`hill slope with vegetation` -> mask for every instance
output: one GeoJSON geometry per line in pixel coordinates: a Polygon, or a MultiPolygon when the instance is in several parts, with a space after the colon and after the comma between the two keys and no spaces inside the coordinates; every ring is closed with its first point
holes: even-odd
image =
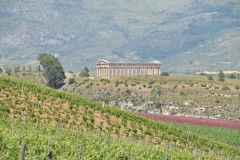
{"type": "Polygon", "coordinates": [[[52,0],[37,0],[33,2],[29,0],[11,0],[13,1],[2,0],[0,7],[1,24],[0,31],[0,62],[4,62],[8,60],[21,64],[25,63],[30,64],[34,63],[39,53],[48,52],[58,54],[65,70],[79,71],[85,66],[89,67],[92,72],[95,70],[95,63],[100,59],[106,59],[110,61],[123,61],[146,62],[157,59],[163,63],[164,70],[175,72],[180,72],[191,73],[200,70],[239,70],[239,61],[240,41],[239,37],[240,29],[240,23],[239,19],[240,11],[240,5],[238,0],[222,0],[221,2],[210,0],[182,0],[180,4],[178,0],[161,0],[157,2],[154,0],[142,1],[144,0],[124,0],[120,1],[110,0],[96,0],[92,1],[84,0],[70,0],[66,1],[52,0]]]}
{"type": "Polygon", "coordinates": [[[94,77],[90,78],[83,78],[76,75],[73,77],[76,81],[72,84],[68,84],[68,79],[65,80],[66,85],[62,87],[62,90],[80,95],[89,99],[93,99],[96,101],[104,102],[111,105],[116,106],[122,109],[136,112],[157,113],[168,115],[176,115],[181,116],[181,115],[197,117],[215,118],[235,120],[239,120],[240,88],[240,79],[232,79],[226,74],[224,79],[220,82],[218,75],[207,76],[193,75],[181,75],[159,76],[143,76],[127,77],[123,76],[121,77],[101,78],[94,77]]]}
{"type": "Polygon", "coordinates": [[[59,159],[64,159],[70,157],[77,157],[79,152],[79,141],[83,140],[82,149],[82,155],[84,159],[98,156],[108,159],[112,158],[117,159],[123,156],[127,157],[136,156],[136,159],[157,159],[162,156],[168,155],[170,159],[189,158],[193,160],[195,156],[210,159],[214,159],[214,157],[231,157],[236,160],[240,153],[240,149],[232,145],[200,136],[194,133],[185,132],[174,127],[170,127],[164,123],[152,121],[107,105],[103,105],[74,95],[35,85],[30,83],[14,80],[4,77],[0,77],[0,113],[2,118],[0,133],[0,141],[3,145],[0,148],[0,155],[12,158],[16,157],[19,150],[17,144],[25,143],[29,146],[26,153],[27,157],[37,159],[48,154],[49,149],[54,151],[55,156],[59,159]],[[144,143],[143,147],[138,147],[138,143],[144,143]],[[109,137],[101,136],[102,134],[109,135],[109,137]],[[215,155],[217,150],[221,155],[215,155]],[[76,126],[80,133],[76,132],[76,126]],[[125,144],[127,147],[122,148],[125,144]]]}

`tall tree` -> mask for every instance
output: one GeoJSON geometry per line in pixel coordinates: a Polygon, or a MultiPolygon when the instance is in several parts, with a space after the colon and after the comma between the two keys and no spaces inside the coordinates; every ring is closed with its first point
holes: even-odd
{"type": "Polygon", "coordinates": [[[219,82],[220,81],[225,81],[225,73],[224,75],[223,71],[220,71],[218,75],[219,82]]]}
{"type": "Polygon", "coordinates": [[[48,86],[53,88],[57,88],[61,87],[64,83],[65,76],[63,68],[61,64],[58,59],[54,56],[50,54],[44,53],[39,55],[38,59],[40,63],[43,67],[43,74],[48,81],[48,86]]]}
{"type": "Polygon", "coordinates": [[[89,77],[89,69],[87,67],[83,67],[85,68],[80,72],[79,76],[82,77],[89,77]]]}

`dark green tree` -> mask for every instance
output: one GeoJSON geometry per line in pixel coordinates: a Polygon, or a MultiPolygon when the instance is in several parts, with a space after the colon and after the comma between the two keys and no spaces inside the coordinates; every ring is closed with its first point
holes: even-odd
{"type": "Polygon", "coordinates": [[[4,72],[3,71],[3,70],[0,66],[0,73],[4,72]]]}
{"type": "Polygon", "coordinates": [[[209,75],[208,78],[208,80],[214,80],[212,75],[209,75]]]}
{"type": "Polygon", "coordinates": [[[77,81],[73,78],[70,78],[68,83],[71,85],[72,84],[76,82],[77,81]]]}
{"type": "Polygon", "coordinates": [[[223,71],[220,71],[218,75],[219,82],[220,81],[225,81],[225,73],[224,75],[223,71]]]}
{"type": "Polygon", "coordinates": [[[229,78],[232,79],[236,79],[235,75],[233,73],[229,75],[229,78]]]}
{"type": "Polygon", "coordinates": [[[79,76],[82,77],[89,77],[89,71],[87,67],[83,67],[85,68],[80,72],[79,76]]]}
{"type": "Polygon", "coordinates": [[[65,76],[63,68],[61,64],[58,59],[54,56],[50,54],[49,54],[44,53],[39,55],[38,59],[40,63],[43,67],[43,74],[45,78],[46,78],[48,82],[48,86],[53,88],[57,88],[61,87],[64,83],[65,76]]]}
{"type": "Polygon", "coordinates": [[[167,72],[163,72],[162,71],[161,76],[169,76],[169,73],[167,72]]]}

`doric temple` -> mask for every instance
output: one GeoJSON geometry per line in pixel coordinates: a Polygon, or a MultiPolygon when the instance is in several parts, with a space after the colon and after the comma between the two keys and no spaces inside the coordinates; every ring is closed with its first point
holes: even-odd
{"type": "Polygon", "coordinates": [[[155,60],[148,63],[112,63],[105,60],[100,60],[96,65],[97,72],[97,76],[100,77],[106,77],[123,76],[127,76],[144,75],[157,75],[161,74],[161,64],[159,61],[155,60]]]}

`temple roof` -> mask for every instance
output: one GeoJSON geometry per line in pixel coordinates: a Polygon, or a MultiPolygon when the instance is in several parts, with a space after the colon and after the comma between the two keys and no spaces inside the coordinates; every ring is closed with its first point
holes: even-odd
{"type": "Polygon", "coordinates": [[[160,64],[162,63],[156,60],[154,60],[148,63],[155,63],[160,64]]]}
{"type": "Polygon", "coordinates": [[[111,63],[106,60],[103,59],[101,60],[96,64],[108,64],[111,63]]]}

